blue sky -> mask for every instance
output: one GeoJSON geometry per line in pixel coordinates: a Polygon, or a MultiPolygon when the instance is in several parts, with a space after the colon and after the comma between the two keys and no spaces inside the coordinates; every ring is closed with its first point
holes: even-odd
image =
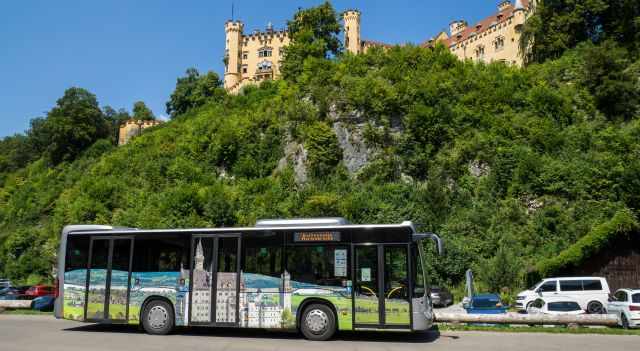
{"type": "MultiPolygon", "coordinates": [[[[262,1],[238,0],[112,0],[100,1],[78,0],[21,0],[4,2],[0,14],[0,137],[27,130],[31,118],[45,115],[67,88],[74,86],[85,88],[97,95],[100,104],[130,110],[134,101],[143,100],[160,117],[165,116],[165,104],[175,85],[176,79],[190,66],[202,71],[214,70],[220,74],[223,70],[222,57],[224,46],[224,22],[231,17],[231,2],[235,3],[236,17],[245,23],[245,31],[264,28],[269,21],[277,28],[283,27],[298,7],[307,7],[319,4],[322,0],[272,0],[268,6],[262,1]]],[[[446,28],[451,20],[462,17],[472,23],[495,12],[498,0],[463,0],[453,1],[431,0],[397,0],[393,1],[371,0],[337,0],[332,2],[338,11],[357,7],[362,13],[362,38],[392,43],[420,42],[446,28]]]]}

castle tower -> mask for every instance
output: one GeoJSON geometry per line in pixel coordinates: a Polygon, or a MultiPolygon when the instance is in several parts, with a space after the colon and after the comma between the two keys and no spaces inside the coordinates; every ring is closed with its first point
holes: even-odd
{"type": "Polygon", "coordinates": [[[523,4],[521,0],[516,0],[515,2],[513,14],[514,17],[515,27],[518,32],[521,31],[522,27],[524,24],[526,20],[527,14],[527,10],[523,4]]]}
{"type": "Polygon", "coordinates": [[[199,240],[197,245],[195,259],[195,270],[204,270],[204,256],[202,244],[201,240],[199,240]]]}
{"type": "Polygon", "coordinates": [[[225,66],[224,85],[226,89],[230,89],[236,85],[241,81],[239,62],[241,41],[243,34],[243,23],[239,21],[227,21],[225,24],[226,42],[225,47],[225,66]]]}
{"type": "Polygon", "coordinates": [[[449,32],[452,38],[453,37],[454,37],[465,30],[467,26],[467,22],[463,20],[455,20],[450,23],[449,28],[449,32]]]}
{"type": "Polygon", "coordinates": [[[349,52],[353,54],[359,54],[361,51],[360,21],[361,13],[357,10],[348,10],[343,13],[344,27],[344,43],[345,49],[349,52]]]}

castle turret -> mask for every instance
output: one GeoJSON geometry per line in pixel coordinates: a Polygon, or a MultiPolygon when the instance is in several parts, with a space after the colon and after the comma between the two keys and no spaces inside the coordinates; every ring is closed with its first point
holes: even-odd
{"type": "Polygon", "coordinates": [[[450,37],[454,37],[465,30],[467,26],[467,22],[463,20],[455,20],[450,23],[449,28],[450,26],[450,37]]]}
{"type": "Polygon", "coordinates": [[[343,13],[344,27],[344,45],[346,50],[351,53],[356,54],[361,52],[360,22],[361,13],[357,10],[348,10],[343,13]]]}
{"type": "Polygon", "coordinates": [[[240,56],[240,48],[243,31],[243,24],[239,21],[227,21],[225,24],[226,42],[225,59],[225,69],[224,84],[226,89],[230,89],[239,83],[241,79],[240,74],[239,60],[240,56]]]}
{"type": "Polygon", "coordinates": [[[520,32],[526,20],[527,14],[527,10],[523,4],[521,0],[516,0],[514,7],[513,16],[514,17],[515,29],[518,32],[520,32]]]}
{"type": "Polygon", "coordinates": [[[511,0],[502,0],[504,1],[500,1],[500,2],[498,5],[498,11],[501,12],[507,10],[511,5],[511,0]]]}

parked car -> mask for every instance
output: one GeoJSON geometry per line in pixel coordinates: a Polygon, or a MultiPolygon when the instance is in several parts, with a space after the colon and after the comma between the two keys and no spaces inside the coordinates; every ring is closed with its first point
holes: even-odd
{"type": "Polygon", "coordinates": [[[463,302],[463,306],[468,314],[499,314],[506,313],[507,309],[502,303],[499,295],[495,294],[477,294],[470,298],[465,298],[466,301],[463,302]]]}
{"type": "Polygon", "coordinates": [[[562,296],[574,299],[579,303],[580,307],[588,313],[595,314],[606,313],[606,308],[610,291],[608,284],[605,278],[597,277],[563,277],[559,278],[548,278],[543,280],[527,290],[520,292],[516,299],[516,308],[520,311],[526,311],[537,298],[547,298],[557,296],[562,296]]]}
{"type": "Polygon", "coordinates": [[[0,279],[0,290],[7,288],[12,286],[11,281],[8,279],[0,279]]]}
{"type": "Polygon", "coordinates": [[[25,294],[27,290],[30,287],[19,286],[17,287],[11,287],[5,288],[0,290],[0,300],[20,300],[28,298],[25,294]]]}
{"type": "Polygon", "coordinates": [[[555,297],[539,298],[533,301],[527,310],[527,313],[532,314],[566,315],[578,315],[586,313],[575,299],[563,296],[553,296],[555,297]]]}
{"type": "Polygon", "coordinates": [[[53,311],[54,307],[55,297],[54,295],[47,295],[39,297],[38,297],[31,301],[31,308],[35,310],[48,312],[53,311]]]}
{"type": "Polygon", "coordinates": [[[453,296],[449,290],[443,287],[432,287],[430,290],[430,295],[432,302],[434,306],[442,307],[446,307],[453,304],[453,296]]]}
{"type": "Polygon", "coordinates": [[[608,313],[617,315],[619,323],[623,328],[627,329],[631,327],[640,327],[640,289],[619,289],[611,298],[607,308],[608,313]]]}
{"type": "Polygon", "coordinates": [[[47,295],[53,295],[54,293],[54,287],[45,285],[38,285],[30,287],[26,292],[25,295],[29,296],[27,297],[34,298],[39,297],[47,295]]]}

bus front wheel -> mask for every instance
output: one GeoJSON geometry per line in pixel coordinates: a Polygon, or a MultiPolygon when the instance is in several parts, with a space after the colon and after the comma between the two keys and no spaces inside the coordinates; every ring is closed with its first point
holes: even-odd
{"type": "Polygon", "coordinates": [[[330,339],[334,334],[336,330],[336,318],[331,308],[323,304],[312,304],[305,309],[300,323],[300,330],[307,339],[315,341],[324,341],[330,339]]]}
{"type": "Polygon", "coordinates": [[[171,332],[174,326],[174,319],[172,307],[167,302],[160,300],[153,300],[146,304],[142,316],[142,324],[145,331],[150,334],[159,335],[165,335],[171,332]]]}

